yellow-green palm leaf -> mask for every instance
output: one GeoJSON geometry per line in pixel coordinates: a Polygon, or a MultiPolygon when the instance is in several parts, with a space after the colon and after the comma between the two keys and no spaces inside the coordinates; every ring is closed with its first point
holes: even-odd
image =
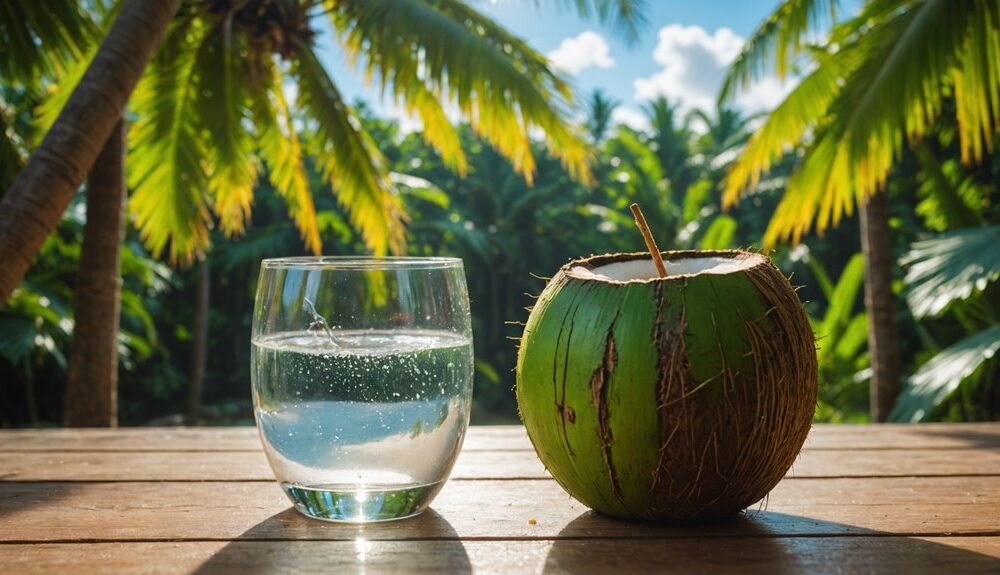
{"type": "Polygon", "coordinates": [[[258,91],[254,101],[254,119],[258,134],[261,157],[267,165],[270,182],[285,201],[307,249],[318,256],[322,249],[319,228],[313,199],[305,169],[302,146],[294,126],[291,111],[282,89],[284,78],[278,68],[268,59],[261,68],[263,72],[271,72],[263,79],[265,88],[258,91]]]}
{"type": "Polygon", "coordinates": [[[293,73],[299,85],[299,105],[316,121],[312,132],[306,140],[306,149],[314,157],[323,176],[333,187],[341,204],[349,213],[351,223],[362,235],[375,254],[401,253],[404,248],[403,224],[405,220],[402,205],[390,181],[380,153],[367,134],[314,53],[308,46],[300,43],[296,45],[296,58],[293,73]]]}
{"type": "Polygon", "coordinates": [[[805,143],[805,153],[792,177],[764,238],[767,245],[788,238],[796,241],[814,226],[820,231],[836,223],[858,202],[879,191],[907,144],[921,140],[939,116],[946,93],[953,91],[956,102],[959,133],[965,160],[977,160],[992,146],[993,136],[1000,128],[1000,9],[994,0],[970,0],[958,8],[950,0],[875,0],[868,3],[856,18],[838,25],[831,33],[838,48],[817,62],[817,69],[793,92],[749,144],[727,178],[726,199],[730,204],[737,194],[752,187],[778,156],[795,144],[805,143]]]}
{"type": "Polygon", "coordinates": [[[129,184],[133,191],[130,201],[130,208],[145,243],[157,257],[167,249],[172,262],[186,263],[208,247],[210,218],[206,196],[207,180],[204,168],[206,160],[205,141],[200,137],[195,110],[197,95],[196,61],[204,52],[196,49],[205,32],[194,26],[182,25],[172,30],[136,90],[131,101],[136,117],[129,134],[130,152],[127,166],[129,184]]]}
{"type": "MultiPolygon", "coordinates": [[[[533,126],[542,130],[553,153],[559,156],[569,171],[581,179],[589,178],[587,147],[568,121],[569,89],[567,83],[552,70],[543,56],[462,2],[451,0],[367,0],[363,2],[327,2],[330,13],[343,44],[354,59],[363,60],[365,72],[424,118],[424,110],[420,104],[426,90],[453,103],[475,131],[510,161],[516,170],[530,180],[535,168],[528,133],[533,126]],[[418,81],[425,87],[413,88],[418,81]]],[[[446,149],[438,146],[446,160],[454,164],[460,161],[446,149]]]]}
{"type": "Polygon", "coordinates": [[[257,179],[257,162],[254,154],[255,144],[252,133],[245,124],[249,119],[247,84],[243,54],[247,54],[244,37],[232,34],[230,17],[221,21],[207,34],[199,49],[199,58],[195,65],[198,72],[196,89],[198,96],[194,101],[199,130],[210,144],[206,146],[207,184],[212,206],[223,232],[230,237],[241,234],[249,217],[253,200],[253,188],[257,179]]]}

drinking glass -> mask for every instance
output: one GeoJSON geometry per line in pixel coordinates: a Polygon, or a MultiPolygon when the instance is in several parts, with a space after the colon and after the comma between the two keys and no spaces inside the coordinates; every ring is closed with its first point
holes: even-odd
{"type": "Polygon", "coordinates": [[[469,305],[462,261],[454,258],[339,257],[271,258],[262,262],[254,310],[252,334],[252,387],[255,417],[266,456],[281,487],[300,513],[323,520],[362,522],[396,519],[417,515],[426,508],[445,482],[461,447],[468,424],[472,389],[473,357],[469,305]]]}

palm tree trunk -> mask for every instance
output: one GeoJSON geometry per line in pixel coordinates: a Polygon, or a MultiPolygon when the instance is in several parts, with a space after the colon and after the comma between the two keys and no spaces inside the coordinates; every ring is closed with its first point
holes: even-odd
{"type": "Polygon", "coordinates": [[[898,336],[893,306],[892,275],[893,264],[889,239],[888,208],[885,191],[870,196],[867,203],[860,204],[860,224],[862,251],[865,263],[865,303],[868,319],[868,340],[872,371],[870,393],[870,417],[873,422],[883,422],[887,420],[901,388],[898,355],[898,336]]]}
{"type": "Polygon", "coordinates": [[[196,288],[195,314],[191,372],[188,389],[186,420],[189,425],[197,424],[200,416],[202,395],[206,371],[208,340],[208,320],[210,297],[210,280],[208,260],[207,254],[198,264],[198,276],[196,288]]]}
{"type": "Polygon", "coordinates": [[[124,176],[125,136],[124,122],[119,121],[91,169],[87,184],[87,215],[79,268],[74,293],[75,319],[64,408],[65,425],[75,427],[115,427],[117,423],[117,382],[118,368],[117,337],[119,324],[121,279],[119,249],[123,241],[126,199],[124,176]]]}
{"type": "Polygon", "coordinates": [[[0,202],[0,304],[1,309],[22,279],[46,237],[56,226],[64,211],[103,147],[116,123],[122,118],[125,105],[177,9],[180,0],[127,0],[85,74],[52,127],[0,202]]]}

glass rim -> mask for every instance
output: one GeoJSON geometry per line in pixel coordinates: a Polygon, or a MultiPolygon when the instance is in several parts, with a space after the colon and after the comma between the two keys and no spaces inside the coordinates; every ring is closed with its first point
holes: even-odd
{"type": "Polygon", "coordinates": [[[385,270],[408,269],[440,269],[462,267],[463,263],[462,258],[450,257],[393,256],[297,256],[295,257],[265,258],[261,262],[261,267],[268,269],[319,269],[342,270],[385,270]]]}

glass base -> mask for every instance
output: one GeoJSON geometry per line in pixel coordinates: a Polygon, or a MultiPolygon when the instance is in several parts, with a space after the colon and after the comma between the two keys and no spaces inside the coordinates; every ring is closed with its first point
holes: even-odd
{"type": "Polygon", "coordinates": [[[401,486],[397,485],[314,485],[306,486],[282,483],[282,488],[299,512],[311,518],[336,522],[362,523],[395,520],[416,516],[423,512],[445,482],[441,481],[429,484],[401,486]]]}

